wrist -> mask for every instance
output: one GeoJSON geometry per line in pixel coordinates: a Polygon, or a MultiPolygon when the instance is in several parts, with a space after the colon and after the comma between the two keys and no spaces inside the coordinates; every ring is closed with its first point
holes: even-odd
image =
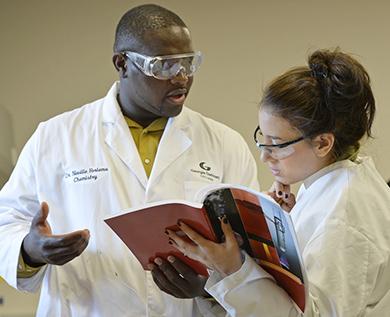
{"type": "Polygon", "coordinates": [[[235,260],[228,264],[230,265],[227,267],[222,268],[224,269],[218,270],[218,272],[222,278],[224,278],[240,270],[245,260],[245,256],[243,252],[240,252],[239,257],[238,256],[235,260]]]}
{"type": "Polygon", "coordinates": [[[33,268],[37,268],[42,266],[46,264],[47,263],[37,261],[32,258],[26,251],[24,246],[25,240],[23,240],[21,247],[21,252],[22,258],[24,262],[24,263],[33,268]]]}

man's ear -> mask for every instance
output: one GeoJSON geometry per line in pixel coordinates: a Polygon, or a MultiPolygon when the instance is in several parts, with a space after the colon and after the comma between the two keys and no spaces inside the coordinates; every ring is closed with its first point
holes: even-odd
{"type": "Polygon", "coordinates": [[[322,158],[328,155],[332,150],[334,145],[335,139],[335,137],[333,133],[323,133],[317,136],[312,140],[313,148],[317,156],[322,158]]]}
{"type": "Polygon", "coordinates": [[[118,72],[120,78],[126,78],[127,76],[127,68],[126,61],[122,54],[118,53],[115,53],[112,58],[112,59],[114,66],[118,72]]]}

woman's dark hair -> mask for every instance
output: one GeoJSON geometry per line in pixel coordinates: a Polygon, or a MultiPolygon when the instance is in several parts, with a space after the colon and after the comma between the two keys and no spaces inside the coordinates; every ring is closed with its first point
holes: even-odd
{"type": "Polygon", "coordinates": [[[355,159],[360,147],[360,140],[366,135],[371,138],[371,128],[375,113],[375,100],[370,85],[369,75],[360,63],[349,55],[338,50],[333,51],[327,50],[319,50],[310,55],[308,61],[309,66],[295,68],[290,70],[273,80],[265,90],[260,105],[269,109],[276,115],[288,120],[292,126],[296,127],[305,137],[312,138],[322,133],[333,133],[335,137],[333,152],[335,160],[350,159],[355,159]]]}

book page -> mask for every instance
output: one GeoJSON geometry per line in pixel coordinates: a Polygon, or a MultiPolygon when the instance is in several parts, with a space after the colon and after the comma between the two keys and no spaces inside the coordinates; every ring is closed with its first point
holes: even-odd
{"type": "Polygon", "coordinates": [[[270,196],[244,187],[227,184],[206,187],[198,195],[205,197],[205,207],[209,214],[210,219],[215,212],[215,217],[225,213],[234,231],[240,235],[243,241],[242,247],[260,266],[274,277],[276,281],[290,296],[300,310],[304,311],[307,292],[305,285],[306,277],[293,226],[289,214],[282,209],[270,196]]]}

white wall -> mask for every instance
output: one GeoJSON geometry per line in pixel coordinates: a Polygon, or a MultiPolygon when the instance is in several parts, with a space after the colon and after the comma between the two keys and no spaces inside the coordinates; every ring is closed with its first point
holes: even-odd
{"type": "MultiPolygon", "coordinates": [[[[374,130],[376,138],[365,151],[373,155],[378,167],[384,178],[390,178],[390,149],[389,144],[390,126],[387,121],[390,116],[388,80],[390,68],[389,14],[390,2],[385,0],[370,1],[364,0],[301,0],[291,1],[241,0],[199,0],[193,1],[168,0],[155,2],[166,6],[179,14],[190,27],[196,48],[204,53],[204,63],[196,77],[188,102],[190,107],[234,127],[246,138],[254,155],[259,156],[252,142],[252,133],[257,123],[257,105],[265,83],[289,67],[305,63],[308,53],[318,48],[329,48],[340,46],[343,50],[353,53],[365,66],[371,76],[378,109],[374,130]]],[[[0,0],[0,37],[1,41],[0,62],[0,103],[7,107],[14,120],[16,146],[19,151],[39,122],[57,114],[103,96],[117,76],[111,63],[111,57],[114,29],[120,17],[126,10],[143,1],[105,0],[74,0],[62,1],[40,0],[0,0]]],[[[264,189],[271,183],[271,176],[260,163],[260,178],[264,189]]],[[[4,126],[0,126],[0,132],[4,133],[4,126]]]]}
{"type": "MultiPolygon", "coordinates": [[[[190,27],[196,48],[201,50],[205,56],[203,65],[195,80],[188,103],[192,108],[228,124],[241,132],[250,144],[254,154],[259,156],[252,143],[252,131],[256,124],[256,109],[264,84],[287,68],[304,63],[308,53],[317,48],[340,46],[343,50],[353,53],[366,67],[372,78],[372,83],[378,105],[378,113],[374,127],[376,139],[369,150],[374,155],[380,171],[386,179],[390,176],[390,152],[386,136],[389,130],[386,120],[389,116],[390,110],[386,105],[390,92],[387,88],[390,45],[388,38],[390,2],[384,0],[370,1],[363,0],[323,1],[310,0],[282,1],[249,0],[239,1],[189,1],[167,0],[155,2],[166,6],[178,13],[190,27]]],[[[4,1],[0,2],[0,35],[2,46],[0,64],[0,103],[6,106],[15,119],[15,141],[19,151],[34,130],[38,122],[102,96],[117,77],[111,62],[113,35],[116,23],[125,10],[143,1],[71,0],[67,1],[33,0],[28,1],[20,0],[4,1]]],[[[271,183],[270,175],[261,167],[260,176],[265,185],[271,183]]]]}

